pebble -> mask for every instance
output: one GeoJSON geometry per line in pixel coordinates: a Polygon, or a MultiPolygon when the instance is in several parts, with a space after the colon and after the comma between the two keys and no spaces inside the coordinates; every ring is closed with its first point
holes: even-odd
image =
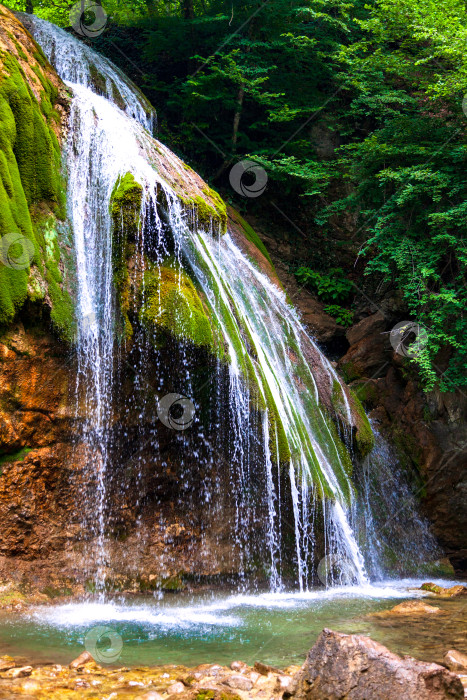
{"type": "Polygon", "coordinates": [[[241,673],[245,673],[249,668],[249,667],[245,662],[241,661],[233,661],[230,665],[230,669],[237,672],[241,673]]]}

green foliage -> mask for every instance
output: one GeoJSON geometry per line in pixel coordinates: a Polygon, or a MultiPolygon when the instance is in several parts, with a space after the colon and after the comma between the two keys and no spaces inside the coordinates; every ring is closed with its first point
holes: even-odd
{"type": "MultiPolygon", "coordinates": [[[[297,277],[333,307],[348,300],[351,290],[347,279],[320,267],[324,255],[328,266],[350,269],[357,256],[360,273],[365,272],[368,289],[397,289],[402,299],[401,318],[413,318],[426,327],[428,341],[419,355],[411,360],[427,390],[437,384],[444,390],[467,385],[466,182],[466,118],[460,106],[467,89],[467,10],[464,0],[308,0],[306,4],[293,0],[270,0],[266,7],[250,0],[181,0],[168,6],[160,0],[108,0],[104,3],[109,19],[107,30],[92,44],[115,60],[140,86],[158,109],[161,137],[208,178],[231,192],[228,175],[232,163],[248,156],[268,171],[268,191],[256,201],[241,202],[251,211],[276,220],[277,209],[267,208],[261,202],[272,201],[292,220],[291,237],[298,228],[309,243],[310,257],[297,277]]],[[[64,26],[69,25],[68,3],[36,1],[37,13],[64,26]]],[[[17,9],[25,9],[25,2],[12,0],[17,9]]],[[[28,158],[22,158],[22,167],[28,169],[28,158]]]]}
{"type": "MultiPolygon", "coordinates": [[[[306,267],[301,267],[294,273],[300,285],[307,286],[312,289],[325,301],[345,301],[349,296],[352,290],[353,285],[345,276],[342,268],[334,268],[329,270],[327,274],[316,272],[306,267]]],[[[340,307],[334,306],[329,308],[335,309],[340,307]]]]}
{"type": "Polygon", "coordinates": [[[337,324],[347,327],[351,326],[353,323],[353,319],[354,315],[353,312],[338,305],[328,305],[324,307],[324,311],[335,319],[337,324]]]}

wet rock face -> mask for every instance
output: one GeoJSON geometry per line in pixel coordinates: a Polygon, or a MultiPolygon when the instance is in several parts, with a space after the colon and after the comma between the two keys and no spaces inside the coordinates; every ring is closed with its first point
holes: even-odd
{"type": "Polygon", "coordinates": [[[347,635],[325,629],[308,655],[302,671],[297,675],[296,681],[295,698],[302,700],[387,700],[394,698],[401,700],[451,700],[464,698],[463,684],[458,677],[441,666],[418,661],[409,657],[402,658],[392,653],[385,647],[367,637],[359,635],[347,635]]]}
{"type": "MultiPolygon", "coordinates": [[[[17,588],[0,593],[0,606],[9,608],[24,604],[22,592],[44,591],[52,597],[82,592],[95,575],[97,546],[94,526],[96,515],[96,453],[81,440],[85,408],[76,393],[76,359],[71,350],[40,327],[26,327],[18,322],[0,337],[0,549],[0,581],[11,581],[17,588]]],[[[197,415],[194,428],[186,432],[177,432],[162,424],[156,415],[157,371],[147,373],[153,383],[137,398],[133,373],[129,369],[131,354],[123,366],[120,382],[124,389],[119,403],[115,405],[109,434],[113,447],[106,500],[106,522],[107,578],[111,589],[133,591],[183,589],[183,574],[202,576],[235,575],[243,567],[239,551],[232,543],[236,512],[231,500],[232,487],[223,451],[212,451],[209,461],[202,452],[206,436],[211,450],[215,436],[219,443],[226,443],[226,435],[210,436],[197,415]]],[[[176,376],[172,365],[178,362],[175,348],[167,348],[165,392],[176,391],[178,387],[169,385],[167,377],[176,376]]],[[[262,546],[262,532],[253,518],[254,532],[249,534],[262,546]]]]}
{"type": "Polygon", "coordinates": [[[389,332],[395,323],[378,312],[363,319],[345,333],[351,347],[338,362],[338,367],[364,405],[376,427],[381,430],[395,448],[403,467],[421,481],[415,489],[421,499],[423,511],[431,523],[432,531],[449,558],[457,573],[461,574],[467,570],[467,551],[465,537],[467,525],[467,398],[461,393],[443,394],[436,390],[425,394],[406,370],[407,361],[393,350],[389,341],[389,332]]]}

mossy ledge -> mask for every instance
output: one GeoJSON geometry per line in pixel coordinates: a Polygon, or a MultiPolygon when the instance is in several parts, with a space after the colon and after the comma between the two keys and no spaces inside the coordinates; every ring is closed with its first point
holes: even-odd
{"type": "Polygon", "coordinates": [[[0,325],[8,325],[22,308],[27,299],[43,303],[49,308],[52,324],[62,337],[71,342],[74,323],[73,306],[68,290],[70,279],[68,260],[61,253],[67,246],[69,233],[66,224],[65,188],[61,172],[61,158],[60,139],[65,89],[50,66],[42,61],[40,51],[30,35],[12,13],[0,5],[0,238],[9,234],[20,240],[10,246],[5,242],[3,252],[13,260],[13,266],[0,263],[0,325]],[[24,265],[25,245],[20,242],[26,238],[30,243],[31,259],[29,265],[24,265]],[[15,265],[15,259],[21,263],[15,265]]]}
{"type": "Polygon", "coordinates": [[[141,210],[143,189],[131,173],[127,173],[119,178],[114,187],[111,198],[110,210],[113,221],[112,240],[112,256],[114,280],[119,305],[123,321],[124,338],[129,341],[133,334],[133,328],[129,318],[129,314],[131,295],[131,285],[129,269],[129,262],[140,227],[141,210]]]}
{"type": "Polygon", "coordinates": [[[220,343],[218,334],[214,329],[207,311],[195,286],[185,271],[174,262],[169,260],[163,266],[153,265],[144,273],[140,292],[141,306],[138,319],[158,345],[167,333],[177,339],[186,341],[197,347],[206,347],[215,354],[219,354],[220,343]]]}

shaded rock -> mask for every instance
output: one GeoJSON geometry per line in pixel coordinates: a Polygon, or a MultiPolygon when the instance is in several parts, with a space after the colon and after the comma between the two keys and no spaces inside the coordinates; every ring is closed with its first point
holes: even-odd
{"type": "Polygon", "coordinates": [[[359,342],[364,338],[376,334],[382,334],[385,330],[387,322],[383,314],[379,312],[365,318],[355,325],[350,328],[346,333],[346,338],[351,346],[359,342]]]}
{"type": "Polygon", "coordinates": [[[460,652],[456,650],[449,650],[445,655],[443,659],[446,666],[452,671],[456,673],[467,673],[467,655],[460,652]]]}
{"type": "Polygon", "coordinates": [[[407,601],[397,605],[394,608],[369,614],[368,617],[377,617],[406,616],[426,615],[439,613],[442,612],[440,608],[427,604],[422,601],[407,601]]]}
{"type": "Polygon", "coordinates": [[[422,700],[459,700],[464,697],[463,687],[458,677],[443,667],[436,664],[421,662],[409,657],[402,658],[391,652],[384,646],[362,635],[348,635],[324,629],[313,648],[309,651],[305,664],[295,679],[294,688],[295,697],[305,700],[422,700]]]}
{"type": "Polygon", "coordinates": [[[84,651],[75,659],[69,664],[69,668],[78,668],[83,666],[90,662],[94,662],[94,658],[88,651],[84,651]]]}
{"type": "Polygon", "coordinates": [[[445,588],[431,582],[422,584],[421,590],[427,591],[441,597],[452,597],[467,594],[467,587],[461,585],[457,585],[447,588],[445,588]]]}

